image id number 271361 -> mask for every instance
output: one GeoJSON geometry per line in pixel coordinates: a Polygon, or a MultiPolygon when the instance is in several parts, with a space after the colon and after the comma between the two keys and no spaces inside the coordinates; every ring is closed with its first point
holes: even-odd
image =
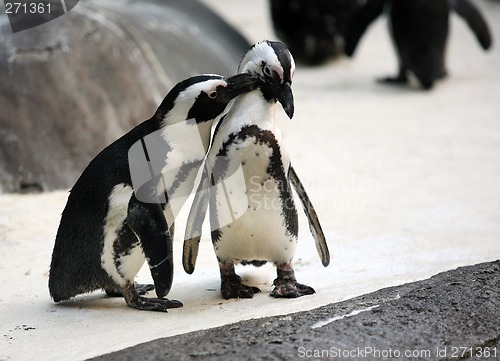
{"type": "MultiPolygon", "coordinates": [[[[497,359],[497,347],[450,347],[449,350],[444,352],[447,356],[451,356],[452,359],[458,358],[458,359],[475,357],[476,358],[483,358],[487,359],[492,358],[497,359]]],[[[446,347],[443,349],[446,350],[446,347]]],[[[436,354],[439,356],[439,353],[436,354]]]]}
{"type": "Polygon", "coordinates": [[[39,2],[41,3],[33,2],[29,3],[13,2],[5,2],[6,14],[36,14],[51,13],[51,3],[45,3],[39,2]]]}

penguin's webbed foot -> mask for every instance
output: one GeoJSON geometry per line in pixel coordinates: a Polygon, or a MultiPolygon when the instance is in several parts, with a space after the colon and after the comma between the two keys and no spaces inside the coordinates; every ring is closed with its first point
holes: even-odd
{"type": "Polygon", "coordinates": [[[395,77],[385,77],[377,79],[378,84],[379,83],[388,84],[393,84],[397,85],[406,84],[408,81],[408,77],[399,75],[395,77]]]}
{"type": "Polygon", "coordinates": [[[241,279],[235,272],[233,263],[226,263],[223,262],[219,263],[221,278],[221,294],[224,299],[237,298],[252,298],[255,293],[262,292],[259,288],[242,284],[241,279]]]}
{"type": "MultiPolygon", "coordinates": [[[[171,300],[164,298],[149,298],[140,296],[134,284],[128,283],[121,291],[126,302],[128,306],[137,309],[142,310],[164,312],[168,312],[167,310],[170,308],[178,308],[183,306],[182,302],[175,300],[171,300]]],[[[152,286],[150,285],[141,285],[144,286],[152,286]]]]}
{"type": "Polygon", "coordinates": [[[272,297],[279,298],[295,298],[300,297],[306,295],[314,294],[316,292],[313,288],[303,284],[301,284],[296,281],[288,281],[276,279],[273,283],[275,287],[270,294],[272,297]]]}
{"type": "Polygon", "coordinates": [[[150,291],[154,290],[155,288],[154,284],[141,284],[135,283],[135,288],[139,294],[140,295],[144,295],[148,293],[150,291]]]}
{"type": "MultiPolygon", "coordinates": [[[[145,295],[150,291],[154,290],[155,288],[156,287],[152,284],[140,284],[136,282],[134,282],[134,286],[139,295],[145,295]]],[[[123,297],[124,295],[122,291],[122,289],[117,287],[118,288],[109,288],[105,289],[106,294],[110,297],[123,297]]]]}
{"type": "Polygon", "coordinates": [[[221,283],[221,294],[224,299],[237,298],[252,298],[255,293],[261,292],[260,288],[245,285],[241,283],[241,278],[237,275],[237,279],[231,280],[223,280],[221,283]]]}
{"type": "Polygon", "coordinates": [[[171,300],[163,298],[150,298],[138,296],[130,300],[126,299],[128,306],[141,310],[167,312],[169,308],[178,308],[183,306],[182,302],[175,300],[171,300]]]}
{"type": "Polygon", "coordinates": [[[377,83],[390,84],[399,85],[408,83],[409,79],[408,79],[406,67],[400,65],[398,74],[394,77],[386,77],[377,79],[377,83]]]}
{"type": "Polygon", "coordinates": [[[273,284],[275,287],[270,294],[272,297],[279,298],[295,298],[300,297],[306,295],[314,294],[316,292],[313,288],[303,284],[301,284],[296,281],[293,269],[290,263],[286,264],[277,265],[277,273],[278,277],[274,280],[273,284]]]}

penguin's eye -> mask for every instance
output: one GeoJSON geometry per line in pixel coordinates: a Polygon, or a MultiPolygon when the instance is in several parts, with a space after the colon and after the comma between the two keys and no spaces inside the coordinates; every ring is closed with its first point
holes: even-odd
{"type": "Polygon", "coordinates": [[[217,97],[217,93],[218,92],[214,91],[208,94],[209,98],[214,99],[217,97]]]}
{"type": "Polygon", "coordinates": [[[271,71],[269,67],[270,66],[265,65],[267,66],[264,66],[263,71],[266,76],[270,77],[272,76],[271,71]]]}

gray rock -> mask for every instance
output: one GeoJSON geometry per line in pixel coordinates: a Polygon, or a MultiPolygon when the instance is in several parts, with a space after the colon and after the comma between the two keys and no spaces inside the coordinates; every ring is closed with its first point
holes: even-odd
{"type": "Polygon", "coordinates": [[[13,34],[6,15],[0,16],[0,192],[10,192],[67,188],[71,187],[88,163],[102,149],[137,124],[150,117],[170,88],[181,79],[201,73],[235,74],[240,57],[247,51],[249,44],[241,35],[205,6],[194,0],[177,0],[105,1],[90,0],[81,2],[65,15],[38,27],[13,34]]]}
{"type": "Polygon", "coordinates": [[[500,357],[500,261],[455,269],[439,274],[427,280],[384,289],[373,293],[308,311],[282,316],[255,319],[221,327],[156,340],[92,359],[97,361],[132,360],[192,360],[199,359],[208,360],[231,359],[248,360],[334,359],[363,360],[386,359],[421,360],[461,359],[466,358],[492,360],[500,357]]]}

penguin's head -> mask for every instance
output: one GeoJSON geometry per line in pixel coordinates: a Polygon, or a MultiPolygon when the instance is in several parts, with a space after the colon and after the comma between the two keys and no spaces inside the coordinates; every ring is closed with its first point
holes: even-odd
{"type": "Polygon", "coordinates": [[[219,116],[225,109],[228,103],[237,96],[255,89],[261,85],[262,81],[257,75],[248,74],[238,74],[234,76],[226,78],[220,75],[208,74],[200,75],[189,78],[177,84],[167,95],[158,109],[156,114],[166,123],[174,123],[179,121],[188,120],[194,121],[198,124],[213,120],[219,116]]]}
{"type": "Polygon", "coordinates": [[[245,55],[239,64],[238,73],[246,73],[255,74],[262,79],[262,84],[260,88],[264,96],[267,101],[276,100],[280,102],[289,118],[292,118],[294,113],[294,101],[291,86],[293,77],[295,70],[295,62],[290,52],[284,44],[278,41],[272,41],[266,40],[255,44],[245,55]]]}

